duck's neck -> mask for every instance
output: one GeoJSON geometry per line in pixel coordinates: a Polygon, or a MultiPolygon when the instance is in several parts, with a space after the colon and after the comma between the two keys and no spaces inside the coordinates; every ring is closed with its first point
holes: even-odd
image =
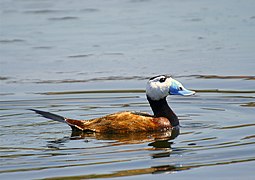
{"type": "Polygon", "coordinates": [[[155,117],[166,117],[170,122],[173,127],[179,125],[179,121],[177,116],[176,115],[169,106],[166,100],[166,97],[162,99],[158,100],[153,100],[149,97],[147,95],[147,98],[151,107],[155,117]]]}

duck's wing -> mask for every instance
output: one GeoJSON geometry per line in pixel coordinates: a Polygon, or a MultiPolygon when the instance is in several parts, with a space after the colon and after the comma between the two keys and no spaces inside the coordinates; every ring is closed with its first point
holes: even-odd
{"type": "Polygon", "coordinates": [[[38,115],[39,114],[46,118],[61,122],[67,123],[74,130],[88,131],[92,132],[113,133],[138,132],[161,131],[165,131],[171,128],[171,125],[168,119],[163,117],[157,117],[157,118],[145,113],[129,112],[121,112],[112,114],[98,118],[93,119],[89,120],[76,120],[63,117],[49,112],[32,109],[29,110],[35,111],[38,115]]]}

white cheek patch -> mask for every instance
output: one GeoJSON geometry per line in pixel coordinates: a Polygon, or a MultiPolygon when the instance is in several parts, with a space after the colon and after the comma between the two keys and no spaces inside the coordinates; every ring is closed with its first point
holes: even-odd
{"type": "Polygon", "coordinates": [[[171,84],[171,82],[170,78],[167,78],[165,82],[153,81],[149,81],[147,84],[146,88],[146,92],[147,96],[148,96],[153,100],[159,100],[165,98],[168,94],[169,96],[169,88],[171,84]]]}

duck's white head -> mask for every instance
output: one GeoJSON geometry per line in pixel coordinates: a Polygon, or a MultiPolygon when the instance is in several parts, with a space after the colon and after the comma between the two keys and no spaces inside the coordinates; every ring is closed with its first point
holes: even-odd
{"type": "Polygon", "coordinates": [[[151,77],[147,83],[146,90],[146,95],[152,100],[156,101],[164,98],[169,95],[178,95],[187,96],[195,94],[195,91],[192,91],[185,88],[184,87],[181,83],[174,79],[169,76],[165,75],[158,75],[160,76],[151,77]]]}

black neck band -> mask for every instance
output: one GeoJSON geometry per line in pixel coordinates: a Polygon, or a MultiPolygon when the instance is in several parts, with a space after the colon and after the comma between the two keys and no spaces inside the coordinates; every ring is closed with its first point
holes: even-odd
{"type": "Polygon", "coordinates": [[[151,98],[147,96],[147,98],[148,100],[155,117],[166,117],[170,122],[172,126],[178,126],[179,124],[179,122],[178,118],[169,106],[166,100],[166,97],[162,99],[158,100],[154,100],[150,99],[151,98]]]}

